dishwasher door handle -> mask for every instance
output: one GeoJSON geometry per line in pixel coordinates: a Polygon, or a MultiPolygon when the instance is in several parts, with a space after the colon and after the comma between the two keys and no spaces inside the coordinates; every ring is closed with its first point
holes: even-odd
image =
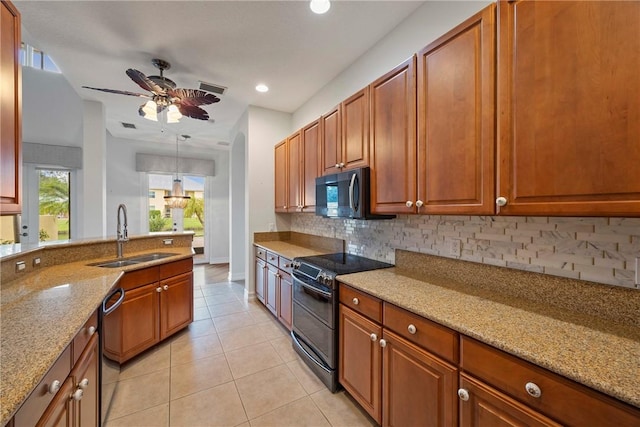
{"type": "Polygon", "coordinates": [[[123,288],[119,288],[115,290],[104,299],[102,305],[103,316],[107,316],[119,307],[124,299],[125,295],[125,292],[123,288]],[[111,305],[108,308],[107,305],[112,298],[119,293],[120,295],[117,300],[111,305]]]}

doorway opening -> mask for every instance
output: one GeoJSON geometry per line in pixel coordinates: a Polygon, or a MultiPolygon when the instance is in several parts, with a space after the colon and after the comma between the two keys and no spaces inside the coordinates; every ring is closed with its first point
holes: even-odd
{"type": "Polygon", "coordinates": [[[71,214],[70,209],[71,201],[70,192],[71,172],[67,170],[62,170],[40,169],[38,172],[39,193],[38,198],[38,241],[67,240],[71,238],[71,214]]]}

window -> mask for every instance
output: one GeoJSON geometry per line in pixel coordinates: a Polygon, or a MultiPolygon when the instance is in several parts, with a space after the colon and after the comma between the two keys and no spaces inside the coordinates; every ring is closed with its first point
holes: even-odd
{"type": "Polygon", "coordinates": [[[70,172],[65,170],[46,170],[44,169],[39,171],[39,206],[38,241],[65,240],[70,238],[70,224],[71,220],[70,211],[70,172]]]}
{"type": "Polygon", "coordinates": [[[52,72],[60,73],[59,69],[55,64],[51,57],[42,51],[22,41],[19,55],[20,63],[21,65],[52,72]]]}
{"type": "Polygon", "coordinates": [[[156,197],[156,193],[155,191],[151,191],[150,189],[149,194],[149,198],[154,198],[156,197]]]}

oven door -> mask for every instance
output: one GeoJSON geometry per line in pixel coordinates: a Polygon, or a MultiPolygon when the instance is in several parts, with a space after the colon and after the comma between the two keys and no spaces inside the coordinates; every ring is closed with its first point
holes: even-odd
{"type": "Polygon", "coordinates": [[[337,342],[335,330],[328,327],[298,303],[293,301],[293,332],[303,340],[309,347],[313,349],[313,353],[321,359],[320,362],[331,369],[335,369],[337,364],[337,342]]]}
{"type": "Polygon", "coordinates": [[[307,310],[312,315],[325,325],[332,329],[335,327],[336,314],[334,308],[337,309],[336,292],[325,286],[305,277],[301,277],[294,272],[292,275],[293,281],[293,294],[292,299],[307,310]]]}

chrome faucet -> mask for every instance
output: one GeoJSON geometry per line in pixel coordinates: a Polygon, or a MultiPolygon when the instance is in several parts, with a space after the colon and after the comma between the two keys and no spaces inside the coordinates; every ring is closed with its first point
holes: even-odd
{"type": "Polygon", "coordinates": [[[116,239],[117,247],[117,257],[122,259],[123,255],[123,243],[129,240],[128,238],[127,225],[127,212],[125,204],[119,204],[117,212],[117,241],[116,239]],[[121,212],[123,213],[123,217],[124,221],[121,224],[121,212]]]}

